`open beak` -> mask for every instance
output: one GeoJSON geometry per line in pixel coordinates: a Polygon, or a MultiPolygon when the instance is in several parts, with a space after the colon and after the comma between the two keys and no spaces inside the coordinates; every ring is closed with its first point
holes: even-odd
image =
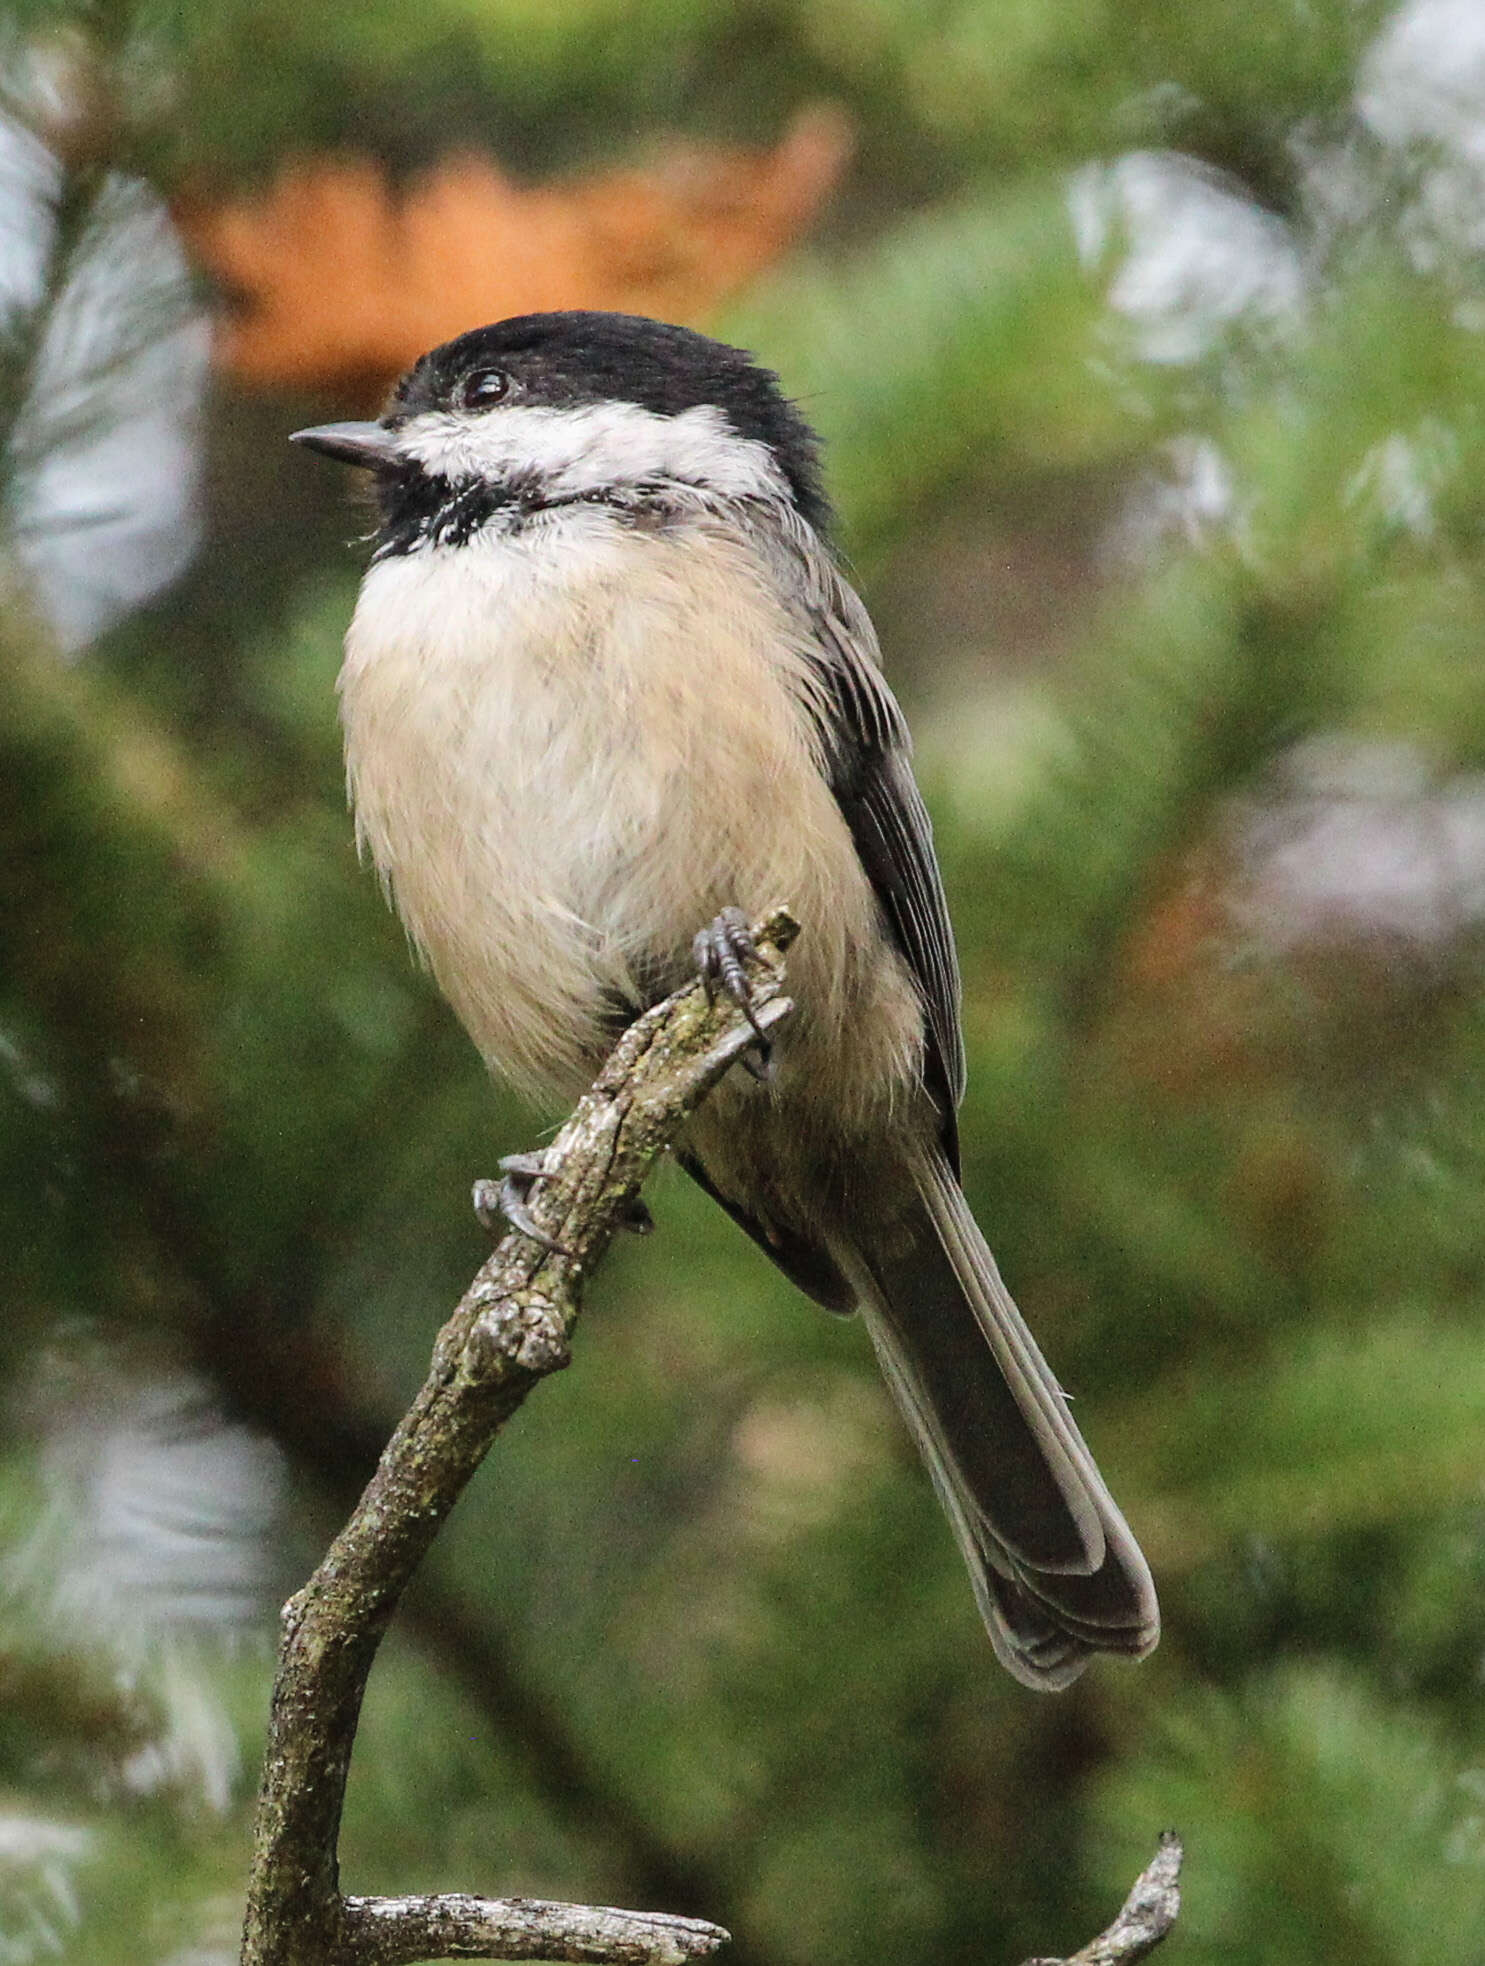
{"type": "Polygon", "coordinates": [[[292,433],[290,440],[343,462],[366,469],[387,468],[403,461],[394,433],[378,422],[346,421],[311,427],[292,433]]]}

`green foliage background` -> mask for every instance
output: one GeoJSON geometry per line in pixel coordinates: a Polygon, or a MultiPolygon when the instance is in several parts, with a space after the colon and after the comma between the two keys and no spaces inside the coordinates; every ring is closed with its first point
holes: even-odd
{"type": "MultiPolygon", "coordinates": [[[[1356,109],[1394,10],[1379,4],[856,0],[437,0],[13,9],[8,50],[90,36],[132,112],[60,177],[49,289],[10,315],[0,410],[14,434],[37,387],[36,341],[111,166],[169,190],[188,172],[250,181],[288,152],[350,143],[410,170],[458,137],[539,175],[636,150],[670,130],[764,140],[808,97],[845,101],[861,130],[857,169],[827,232],[716,325],[774,364],[825,434],[844,537],[914,725],[962,947],[971,1074],[964,1120],[970,1196],[1158,1573],[1168,1630],[1155,1659],[1041,1701],[997,1672],[931,1493],[887,1408],[861,1332],[811,1311],[695,1191],[661,1183],[658,1237],[619,1252],[598,1283],[573,1369],[529,1405],[454,1518],[373,1682],[350,1799],[343,1868],[352,1889],[458,1888],[652,1904],[728,1923],[747,1966],[986,1961],[1071,1949],[1100,1925],[1168,1822],[1188,1836],[1187,1914],[1168,1956],[1198,1962],[1474,1962],[1485,1938],[1485,1030],[1477,812],[1485,758],[1485,447],[1478,241],[1431,227],[1428,191],[1458,158],[1385,142],[1356,109]],[[1283,307],[1210,305],[1191,348],[1156,360],[1116,280],[1142,240],[1115,159],[1175,151],[1287,243],[1301,296],[1283,307]],[[1134,534],[1181,458],[1221,459],[1223,510],[1134,534]],[[1400,924],[1361,879],[1322,912],[1316,870],[1343,889],[1356,837],[1412,899],[1400,924]],[[1113,215],[1078,251],[1078,204],[1113,215]]],[[[232,1957],[272,1618],[219,1620],[131,1586],[96,1518],[119,1478],[63,1479],[132,1388],[179,1381],[280,1444],[288,1474],[255,1604],[304,1571],[359,1484],[481,1249],[467,1184],[547,1123],[492,1089],[355,862],[341,789],[332,682],[359,566],[338,489],[281,443],[315,404],[211,400],[205,542],[181,581],[65,662],[14,577],[0,598],[0,1218],[8,1404],[0,1479],[10,1584],[0,1622],[0,1931],[7,1959],[203,1961],[232,1957]],[[93,1564],[118,1617],[72,1612],[59,1583],[93,1564]]]]}

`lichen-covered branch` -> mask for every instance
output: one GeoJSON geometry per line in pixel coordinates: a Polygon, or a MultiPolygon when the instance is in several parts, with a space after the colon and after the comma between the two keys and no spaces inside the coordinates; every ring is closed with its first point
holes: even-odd
{"type": "MultiPolygon", "coordinates": [[[[419,1562],[499,1430],[539,1380],[565,1365],[583,1283],[631,1211],[646,1176],[692,1111],[755,1038],[745,1017],[725,997],[712,1004],[698,982],[639,1019],[623,1036],[595,1084],[554,1140],[531,1212],[559,1248],[548,1251],[516,1232],[504,1237],[437,1338],[429,1377],[393,1436],[360,1502],[308,1585],[287,1604],[257,1819],[242,1954],[243,1966],[374,1966],[448,1956],[663,1963],[700,1955],[727,1938],[718,1926],[590,1908],[537,1905],[521,1930],[521,1900],[485,1901],[459,1896],[397,1900],[345,1899],[340,1895],[336,1852],[342,1803],[363,1692],[380,1640],[419,1562]]],[[[797,930],[781,909],[753,931],[769,970],[756,978],[753,1015],[765,1032],[789,1014],[779,958],[797,930]]]]}
{"type": "Polygon", "coordinates": [[[1180,1873],[1184,1853],[1180,1836],[1168,1831],[1161,1836],[1155,1857],[1137,1879],[1117,1917],[1106,1930],[1066,1960],[1039,1958],[1026,1961],[1023,1966],[1130,1966],[1148,1956],[1171,1931],[1180,1910],[1180,1873]]]}
{"type": "Polygon", "coordinates": [[[396,1898],[345,1898],[342,1907],[343,1933],[355,1957],[370,1966],[413,1966],[413,1962],[455,1957],[542,1961],[595,1962],[595,1966],[678,1966],[714,1952],[729,1936],[713,1923],[657,1913],[643,1913],[522,1898],[488,1901],[458,1893],[396,1898]]]}

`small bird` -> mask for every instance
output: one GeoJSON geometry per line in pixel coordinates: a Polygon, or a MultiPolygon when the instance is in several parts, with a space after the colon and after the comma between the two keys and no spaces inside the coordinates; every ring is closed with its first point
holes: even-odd
{"type": "Polygon", "coordinates": [[[883,677],[872,623],[833,555],[817,440],[773,374],[739,350],[680,327],[620,314],[564,310],[504,320],[433,349],[401,380],[381,420],[307,428],[294,441],[373,472],[381,520],[348,635],[339,686],[356,831],[439,984],[488,1064],[538,1099],[569,1104],[594,1076],[623,1026],[696,973],[747,998],[751,922],[782,898],[804,925],[789,962],[796,1013],[745,1074],[731,1073],[691,1122],[676,1158],[805,1293],[833,1312],[858,1310],[957,1537],[997,1656],[1028,1687],[1063,1688],[1097,1651],[1145,1655],[1160,1629],[1152,1577],[960,1192],[956,1113],[965,1082],[957,957],[904,719],[883,677]]]}

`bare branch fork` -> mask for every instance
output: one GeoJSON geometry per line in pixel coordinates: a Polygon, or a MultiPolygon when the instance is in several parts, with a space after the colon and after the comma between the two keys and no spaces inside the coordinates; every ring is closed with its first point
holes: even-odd
{"type": "MultiPolygon", "coordinates": [[[[756,1037],[744,1014],[722,994],[712,1004],[699,980],[645,1015],[629,1029],[547,1154],[552,1172],[533,1202],[537,1222],[561,1248],[548,1251],[517,1232],[504,1237],[437,1338],[428,1379],[390,1441],[356,1509],[310,1581],[287,1605],[257,1812],[241,1966],[397,1966],[446,1957],[592,1962],[594,1966],[674,1966],[712,1952],[729,1937],[718,1925],[666,1915],[452,1894],[409,1898],[348,1897],[340,1893],[336,1841],[362,1696],[381,1639],[418,1564],[500,1429],[541,1379],[566,1365],[583,1284],[631,1210],[644,1180],[693,1110],[756,1037]]],[[[754,984],[753,1017],[766,1032],[790,1014],[780,959],[798,928],[782,907],[753,929],[764,965],[754,984]]]]}

